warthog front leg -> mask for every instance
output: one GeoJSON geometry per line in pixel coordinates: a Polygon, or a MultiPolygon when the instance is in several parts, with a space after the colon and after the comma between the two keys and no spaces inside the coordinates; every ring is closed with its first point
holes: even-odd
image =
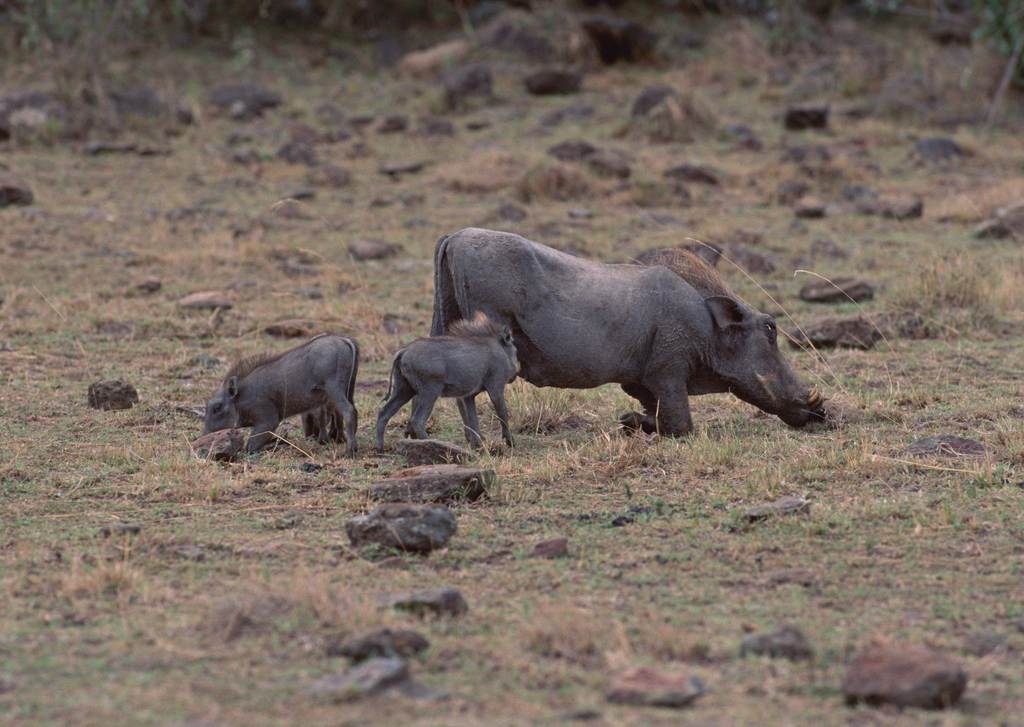
{"type": "Polygon", "coordinates": [[[620,425],[630,433],[640,430],[647,434],[656,433],[658,428],[656,419],[658,406],[658,400],[648,389],[643,386],[635,384],[626,384],[621,386],[625,393],[639,401],[644,410],[643,414],[636,412],[630,412],[623,415],[619,418],[620,425]]]}
{"type": "Polygon", "coordinates": [[[247,452],[252,453],[274,446],[278,440],[275,434],[276,429],[280,422],[280,418],[277,411],[272,406],[268,406],[257,413],[254,424],[251,428],[247,446],[247,452]]]}
{"type": "Polygon", "coordinates": [[[510,430],[508,421],[509,417],[506,402],[504,396],[504,385],[502,387],[488,390],[488,395],[493,405],[500,423],[503,439],[509,447],[514,447],[514,441],[510,430]]]}
{"type": "Polygon", "coordinates": [[[686,436],[693,432],[693,427],[688,398],[688,392],[685,383],[669,379],[664,381],[652,382],[646,386],[656,398],[656,410],[657,432],[664,436],[686,436]]]}

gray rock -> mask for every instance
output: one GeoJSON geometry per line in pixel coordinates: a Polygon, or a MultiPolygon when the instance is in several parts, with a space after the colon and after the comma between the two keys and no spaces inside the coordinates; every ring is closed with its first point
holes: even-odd
{"type": "Polygon", "coordinates": [[[410,673],[406,662],[397,658],[378,658],[370,658],[345,671],[323,677],[309,686],[306,693],[317,701],[333,703],[346,703],[375,695],[400,686],[410,681],[410,673]]]}
{"type": "Polygon", "coordinates": [[[276,93],[262,86],[252,83],[233,83],[218,86],[212,89],[207,95],[207,99],[210,104],[221,111],[229,113],[234,119],[249,119],[261,116],[265,110],[279,106],[282,98],[276,93]]]}
{"type": "Polygon", "coordinates": [[[385,628],[352,638],[340,644],[328,644],[327,656],[343,656],[356,663],[379,657],[392,658],[410,658],[429,648],[429,641],[418,632],[408,629],[398,629],[394,630],[385,628]]]}
{"type": "Polygon", "coordinates": [[[436,616],[458,617],[468,612],[469,607],[465,599],[458,590],[451,588],[442,588],[438,589],[428,589],[396,594],[381,598],[381,606],[407,612],[419,617],[436,616]]]}
{"type": "Polygon", "coordinates": [[[434,439],[417,440],[411,439],[403,439],[396,443],[395,448],[398,453],[406,458],[409,464],[413,466],[443,464],[464,463],[474,458],[474,453],[464,448],[454,444],[434,439]]]}
{"type": "Polygon", "coordinates": [[[353,258],[358,261],[379,260],[388,258],[396,255],[403,249],[400,245],[379,240],[373,239],[355,239],[348,243],[348,249],[353,258]]]}
{"type": "Polygon", "coordinates": [[[139,397],[135,388],[129,383],[119,380],[109,380],[94,383],[89,386],[88,393],[88,403],[91,408],[102,410],[124,410],[130,408],[139,402],[139,397]]]}
{"type": "Polygon", "coordinates": [[[753,634],[743,637],[740,648],[740,656],[767,656],[773,658],[785,658],[793,661],[813,659],[814,652],[802,630],[795,626],[785,625],[774,632],[766,634],[753,634]]]}
{"type": "Polygon", "coordinates": [[[302,164],[312,167],[318,164],[319,158],[315,149],[312,144],[302,141],[288,141],[278,149],[277,154],[278,158],[290,164],[302,164]]]}
{"type": "Polygon", "coordinates": [[[540,542],[535,545],[531,551],[530,556],[535,557],[553,559],[568,557],[568,539],[564,537],[559,537],[540,542]]]}
{"type": "Polygon", "coordinates": [[[875,291],[874,286],[863,280],[847,277],[837,277],[830,281],[818,279],[813,280],[802,287],[799,293],[801,299],[808,302],[821,303],[835,303],[858,302],[873,299],[875,291]]]}
{"type": "Polygon", "coordinates": [[[220,430],[206,434],[194,440],[191,444],[191,449],[197,458],[204,460],[220,461],[225,462],[235,460],[242,450],[244,445],[244,430],[239,428],[220,430]]]}
{"type": "Polygon", "coordinates": [[[987,452],[983,444],[975,440],[951,434],[941,434],[923,438],[915,441],[907,448],[907,454],[918,457],[927,456],[945,456],[949,457],[982,456],[987,452]]]}
{"type": "Polygon", "coordinates": [[[24,181],[8,176],[0,176],[0,208],[17,205],[24,206],[31,205],[34,200],[34,195],[30,187],[24,181]]]}
{"type": "Polygon", "coordinates": [[[755,522],[767,519],[771,517],[798,514],[808,514],[812,504],[804,498],[791,496],[784,496],[771,502],[755,506],[744,511],[743,518],[749,522],[755,522]]]}
{"type": "Polygon", "coordinates": [[[821,200],[815,197],[805,197],[798,202],[794,210],[794,215],[799,219],[821,219],[826,217],[827,211],[826,204],[821,200]]]}
{"type": "Polygon", "coordinates": [[[379,173],[389,177],[393,180],[397,180],[404,175],[414,174],[423,170],[426,166],[426,162],[419,160],[407,161],[389,162],[381,164],[378,168],[379,173]]]}
{"type": "Polygon", "coordinates": [[[551,147],[547,151],[548,154],[562,161],[581,161],[586,159],[596,152],[597,148],[588,142],[581,140],[568,140],[557,144],[551,147]]]}
{"type": "Polygon", "coordinates": [[[425,554],[446,545],[457,530],[455,518],[446,507],[415,504],[389,503],[380,506],[367,515],[351,518],[346,525],[346,531],[352,545],[356,547],[372,545],[425,554]]]}
{"type": "Polygon", "coordinates": [[[784,116],[784,125],[787,130],[798,131],[812,129],[824,129],[828,127],[829,114],[830,110],[827,105],[802,105],[788,108],[784,116]]]}
{"type": "MultiPolygon", "coordinates": [[[[493,484],[495,477],[494,470],[464,467],[457,464],[434,464],[409,468],[371,486],[369,494],[372,499],[384,502],[445,503],[477,500],[485,495],[487,487],[493,484]]],[[[473,456],[464,450],[464,455],[473,456]]]]}
{"type": "Polygon", "coordinates": [[[664,177],[675,181],[695,183],[717,186],[720,182],[718,172],[710,167],[703,165],[684,163],[670,168],[663,173],[664,177]]]}
{"type": "Polygon", "coordinates": [[[967,675],[958,663],[948,657],[923,646],[912,644],[895,644],[879,641],[867,643],[856,655],[842,680],[842,690],[848,706],[863,702],[873,706],[889,704],[901,707],[913,707],[929,709],[941,709],[957,705],[967,687],[967,675]]]}
{"type": "Polygon", "coordinates": [[[530,94],[539,96],[550,95],[564,95],[578,92],[582,84],[583,74],[574,70],[555,68],[541,68],[531,73],[524,78],[524,86],[530,94]]]}
{"type": "Polygon", "coordinates": [[[608,702],[627,705],[678,708],[686,707],[705,693],[705,686],[698,677],[682,673],[666,673],[651,668],[643,667],[624,672],[613,679],[607,693],[608,702]]]}
{"type": "Polygon", "coordinates": [[[914,144],[913,153],[925,162],[936,163],[946,162],[966,155],[965,151],[954,140],[943,137],[932,137],[919,140],[914,144]]]}
{"type": "Polygon", "coordinates": [[[816,320],[798,329],[792,329],[788,331],[791,347],[796,348],[804,348],[812,346],[816,348],[849,348],[867,350],[873,347],[877,341],[881,340],[881,334],[875,325],[862,316],[841,318],[824,318],[816,320]]]}

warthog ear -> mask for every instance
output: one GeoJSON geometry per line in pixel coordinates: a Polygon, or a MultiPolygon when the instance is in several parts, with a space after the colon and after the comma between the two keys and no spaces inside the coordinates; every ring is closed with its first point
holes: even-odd
{"type": "Polygon", "coordinates": [[[725,329],[731,325],[736,325],[742,323],[745,317],[745,312],[738,302],[731,298],[726,296],[712,296],[705,299],[705,302],[717,327],[721,329],[725,329]]]}
{"type": "Polygon", "coordinates": [[[230,399],[234,399],[238,397],[238,376],[232,376],[228,381],[226,387],[226,393],[230,399]]]}
{"type": "Polygon", "coordinates": [[[512,345],[513,341],[513,335],[510,326],[504,326],[501,332],[501,342],[506,345],[512,345]]]}

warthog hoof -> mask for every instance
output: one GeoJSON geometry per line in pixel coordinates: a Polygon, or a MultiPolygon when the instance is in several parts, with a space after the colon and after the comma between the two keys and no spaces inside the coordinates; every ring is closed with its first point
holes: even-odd
{"type": "Polygon", "coordinates": [[[630,434],[642,431],[647,434],[657,433],[657,425],[654,417],[634,411],[625,413],[619,417],[619,423],[623,430],[630,434]]]}

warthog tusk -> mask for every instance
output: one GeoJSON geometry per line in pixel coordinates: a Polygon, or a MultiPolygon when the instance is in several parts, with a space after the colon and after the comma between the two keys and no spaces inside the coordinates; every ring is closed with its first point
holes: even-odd
{"type": "Polygon", "coordinates": [[[823,402],[824,398],[820,392],[816,388],[811,390],[807,400],[807,405],[813,408],[823,402]]]}

